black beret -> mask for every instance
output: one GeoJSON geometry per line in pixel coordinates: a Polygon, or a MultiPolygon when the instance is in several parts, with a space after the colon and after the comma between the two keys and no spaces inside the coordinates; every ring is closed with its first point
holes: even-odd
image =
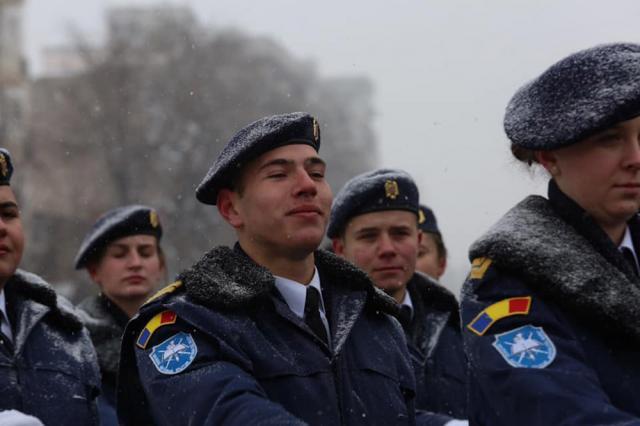
{"type": "Polygon", "coordinates": [[[10,181],[13,173],[13,166],[11,158],[9,151],[3,148],[0,148],[0,185],[10,185],[10,181]]]}
{"type": "Polygon", "coordinates": [[[105,213],[99,218],[85,237],[77,254],[75,260],[75,269],[81,269],[87,266],[87,264],[93,257],[99,253],[109,244],[117,239],[133,235],[153,235],[160,241],[162,234],[162,228],[156,211],[150,207],[139,205],[130,205],[113,209],[105,213]]]}
{"type": "Polygon", "coordinates": [[[338,193],[333,202],[327,233],[328,238],[335,238],[340,236],[350,219],[356,216],[377,211],[392,210],[406,210],[419,215],[419,191],[411,176],[402,170],[392,169],[380,169],[362,174],[350,179],[338,193]]]}
{"type": "Polygon", "coordinates": [[[537,150],[550,150],[570,145],[620,122],[630,119],[640,114],[640,45],[619,43],[598,46],[572,54],[552,66],[536,79],[519,89],[510,102],[506,110],[504,125],[507,136],[516,146],[537,150]]]}
{"type": "Polygon", "coordinates": [[[436,234],[441,235],[435,215],[432,210],[428,207],[424,205],[420,205],[419,211],[418,222],[418,226],[421,231],[428,233],[436,234]]]}
{"type": "Polygon", "coordinates": [[[297,112],[270,116],[253,122],[236,133],[226,145],[196,190],[196,197],[201,203],[215,205],[217,201],[217,196],[220,189],[230,185],[231,180],[246,163],[266,152],[282,146],[294,144],[308,144],[318,152],[320,144],[320,132],[318,124],[314,117],[304,112],[297,112]]]}

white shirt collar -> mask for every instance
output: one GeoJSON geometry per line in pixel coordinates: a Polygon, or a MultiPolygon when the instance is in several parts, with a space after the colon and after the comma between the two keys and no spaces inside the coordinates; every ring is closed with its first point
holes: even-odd
{"type": "Polygon", "coordinates": [[[401,304],[401,306],[406,306],[410,309],[411,315],[412,318],[414,310],[412,300],[408,290],[405,289],[405,295],[401,304]]]}
{"type": "Polygon", "coordinates": [[[633,254],[636,264],[636,268],[637,266],[639,270],[640,269],[640,265],[638,263],[638,258],[634,247],[633,242],[631,235],[630,229],[627,225],[622,241],[618,247],[618,250],[622,250],[622,248],[625,248],[630,250],[633,254]]]}
{"type": "Polygon", "coordinates": [[[320,295],[320,309],[322,314],[325,314],[324,302],[323,300],[320,282],[320,278],[316,267],[313,276],[309,284],[306,285],[280,276],[275,276],[275,285],[285,300],[291,311],[299,317],[304,318],[304,310],[306,298],[307,285],[316,288],[320,295]]]}
{"type": "Polygon", "coordinates": [[[10,324],[8,318],[6,306],[6,299],[4,287],[0,292],[0,310],[1,314],[0,321],[0,329],[9,339],[13,340],[13,335],[10,324]]]}
{"type": "Polygon", "coordinates": [[[636,255],[635,248],[634,248],[630,230],[628,226],[627,226],[625,230],[625,233],[621,242],[619,246],[618,245],[618,249],[620,249],[624,247],[628,248],[634,253],[634,257],[636,255]]]}

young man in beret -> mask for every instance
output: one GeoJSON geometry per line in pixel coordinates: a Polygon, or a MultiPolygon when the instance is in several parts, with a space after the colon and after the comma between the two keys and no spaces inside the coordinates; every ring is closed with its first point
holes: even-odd
{"type": "Polygon", "coordinates": [[[337,195],[332,209],[327,235],[332,239],[334,252],[352,262],[366,272],[376,285],[394,298],[401,307],[401,322],[406,334],[415,366],[417,386],[417,408],[443,414],[437,424],[456,424],[451,418],[466,419],[466,362],[463,351],[459,323],[458,305],[453,295],[427,276],[415,271],[418,249],[422,236],[418,229],[419,213],[418,190],[412,178],[402,170],[380,169],[353,177],[337,195]]]}
{"type": "Polygon", "coordinates": [[[317,121],[305,112],[264,117],[239,131],[223,150],[195,193],[201,202],[216,205],[223,218],[233,227],[239,240],[234,248],[215,247],[174,283],[149,301],[127,327],[123,344],[117,408],[123,424],[218,424],[222,425],[271,424],[301,425],[306,424],[413,424],[415,383],[402,331],[388,314],[396,310],[395,302],[372,286],[366,275],[348,263],[328,253],[316,250],[324,235],[332,197],[325,175],[325,163],[318,155],[320,136],[317,121]]]}
{"type": "Polygon", "coordinates": [[[420,205],[418,224],[418,228],[422,236],[420,239],[416,265],[416,270],[426,274],[438,281],[445,271],[447,263],[447,250],[441,233],[439,229],[435,215],[431,209],[424,205],[420,205]]]}
{"type": "Polygon", "coordinates": [[[0,401],[0,425],[97,425],[96,398],[99,393],[100,382],[96,356],[88,334],[68,301],[56,295],[53,289],[39,277],[18,269],[24,249],[24,236],[18,203],[10,184],[13,168],[9,152],[0,147],[0,387],[2,394],[0,401]]]}

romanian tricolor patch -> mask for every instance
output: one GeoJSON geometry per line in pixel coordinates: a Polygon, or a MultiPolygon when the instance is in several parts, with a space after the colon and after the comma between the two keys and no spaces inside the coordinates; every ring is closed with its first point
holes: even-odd
{"type": "Polygon", "coordinates": [[[145,349],[151,337],[156,330],[164,325],[173,324],[176,322],[177,316],[174,311],[166,310],[154,316],[147,324],[140,334],[138,338],[136,343],[141,349],[145,349]]]}
{"type": "Polygon", "coordinates": [[[497,320],[514,315],[528,315],[531,304],[531,296],[526,297],[518,297],[506,299],[491,305],[478,314],[467,326],[471,331],[480,336],[482,336],[497,320]]]}

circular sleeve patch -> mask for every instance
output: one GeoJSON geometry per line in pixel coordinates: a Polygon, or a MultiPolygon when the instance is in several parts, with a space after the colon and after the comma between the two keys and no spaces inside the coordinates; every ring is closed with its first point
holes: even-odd
{"type": "Polygon", "coordinates": [[[183,332],[179,332],[158,345],[154,346],[149,354],[150,358],[158,371],[163,374],[171,375],[179,373],[185,370],[193,361],[197,354],[197,345],[190,334],[183,332]]]}
{"type": "Polygon", "coordinates": [[[552,363],[556,356],[557,351],[555,346],[551,340],[541,327],[535,327],[531,325],[526,325],[507,332],[494,335],[495,339],[493,345],[509,365],[519,368],[535,368],[540,369],[545,368],[552,363]]]}

